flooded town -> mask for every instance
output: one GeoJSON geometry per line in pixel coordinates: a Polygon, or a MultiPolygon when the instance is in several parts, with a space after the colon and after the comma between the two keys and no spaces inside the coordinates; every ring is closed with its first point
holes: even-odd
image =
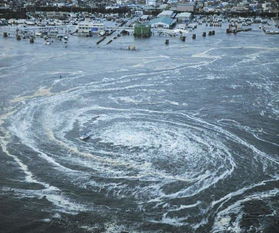
{"type": "Polygon", "coordinates": [[[222,27],[228,33],[235,33],[252,30],[254,24],[266,34],[279,34],[278,2],[274,1],[259,3],[256,1],[230,1],[226,2],[220,1],[159,1],[151,0],[149,1],[118,1],[114,2],[76,1],[56,1],[50,2],[42,1],[8,1],[1,4],[0,11],[5,18],[0,19],[1,30],[4,38],[28,39],[30,43],[34,43],[36,38],[41,42],[39,38],[43,39],[45,44],[49,45],[56,40],[62,41],[66,45],[70,43],[69,38],[73,36],[101,38],[95,43],[98,45],[108,45],[120,37],[125,36],[133,36],[137,38],[148,38],[152,36],[162,36],[166,37],[165,43],[168,44],[170,37],[175,37],[185,42],[186,38],[196,39],[197,35],[203,37],[215,35],[215,27],[222,27]],[[198,29],[204,30],[200,33],[198,29]],[[15,14],[18,10],[20,14],[15,14]]]}
{"type": "Polygon", "coordinates": [[[0,5],[0,233],[167,233],[279,233],[279,18],[279,2],[274,0],[1,0],[0,5]]]}

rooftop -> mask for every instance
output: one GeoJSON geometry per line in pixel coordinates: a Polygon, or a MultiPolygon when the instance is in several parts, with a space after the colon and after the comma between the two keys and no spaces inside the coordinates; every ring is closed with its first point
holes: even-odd
{"type": "Polygon", "coordinates": [[[174,20],[172,18],[168,17],[160,17],[156,18],[150,21],[150,24],[163,23],[168,25],[172,25],[174,20]]]}

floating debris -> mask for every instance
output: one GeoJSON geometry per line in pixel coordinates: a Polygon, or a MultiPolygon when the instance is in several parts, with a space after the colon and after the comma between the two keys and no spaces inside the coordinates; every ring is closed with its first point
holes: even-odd
{"type": "Polygon", "coordinates": [[[106,36],[100,39],[100,40],[96,42],[97,46],[99,44],[106,39],[106,36]]]}
{"type": "Polygon", "coordinates": [[[181,41],[185,42],[186,40],[186,36],[182,36],[180,37],[181,41]]]}
{"type": "Polygon", "coordinates": [[[136,48],[133,44],[132,46],[128,46],[128,50],[130,50],[135,51],[136,49],[136,48]]]}
{"type": "Polygon", "coordinates": [[[113,40],[112,39],[106,43],[106,45],[110,44],[113,40]]]}

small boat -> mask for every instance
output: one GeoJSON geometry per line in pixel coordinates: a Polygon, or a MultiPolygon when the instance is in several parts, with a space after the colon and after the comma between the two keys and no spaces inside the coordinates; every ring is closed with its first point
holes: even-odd
{"type": "Polygon", "coordinates": [[[264,30],[265,34],[270,34],[274,35],[275,34],[279,34],[279,31],[275,30],[277,31],[273,30],[275,31],[271,30],[265,30],[265,32],[264,30]]]}
{"type": "MultiPolygon", "coordinates": [[[[92,133],[91,135],[90,131],[85,131],[84,134],[83,134],[78,138],[83,141],[86,141],[91,137],[92,133]]],[[[100,116],[99,115],[92,117],[91,121],[92,120],[93,121],[97,120],[100,116]]]]}
{"type": "Polygon", "coordinates": [[[97,120],[100,116],[98,114],[96,117],[95,115],[92,119],[93,121],[97,120]]]}
{"type": "Polygon", "coordinates": [[[83,141],[89,140],[88,139],[92,136],[90,134],[84,134],[86,135],[82,135],[78,138],[83,141]]]}
{"type": "Polygon", "coordinates": [[[36,31],[35,36],[40,37],[42,36],[42,33],[38,32],[37,33],[36,31]]]}

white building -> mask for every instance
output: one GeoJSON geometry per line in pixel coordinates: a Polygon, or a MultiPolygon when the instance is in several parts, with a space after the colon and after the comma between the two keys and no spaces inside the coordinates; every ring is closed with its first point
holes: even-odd
{"type": "Polygon", "coordinates": [[[157,17],[172,17],[174,13],[174,11],[169,10],[165,10],[161,12],[157,17]]]}
{"type": "Polygon", "coordinates": [[[193,15],[189,12],[182,12],[184,13],[180,13],[176,15],[177,22],[180,23],[188,23],[190,20],[192,16],[193,15]]]}
{"type": "Polygon", "coordinates": [[[149,6],[154,6],[155,7],[159,5],[159,1],[157,0],[146,0],[146,5],[149,6]]]}
{"type": "Polygon", "coordinates": [[[153,19],[148,23],[150,24],[152,28],[160,28],[169,29],[173,27],[175,24],[176,22],[177,21],[169,17],[160,17],[158,18],[153,19]]]}
{"type": "Polygon", "coordinates": [[[96,23],[85,21],[78,23],[77,31],[79,36],[87,36],[85,37],[92,36],[93,34],[97,34],[105,30],[105,28],[104,24],[100,23],[96,23]]]}

